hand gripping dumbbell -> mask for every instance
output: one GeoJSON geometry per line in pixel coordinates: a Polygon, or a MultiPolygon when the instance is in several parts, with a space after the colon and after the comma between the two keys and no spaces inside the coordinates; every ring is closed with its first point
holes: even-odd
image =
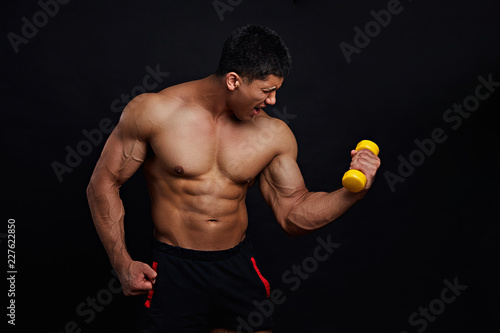
{"type": "MultiPolygon", "coordinates": [[[[365,175],[361,171],[352,169],[347,171],[344,175],[342,179],[342,185],[348,190],[355,193],[361,191],[365,188],[367,180],[365,175]]],[[[379,152],[379,147],[373,142],[369,140],[361,140],[357,145],[355,149],[357,152],[363,149],[367,149],[377,156],[378,156],[379,152]]]]}

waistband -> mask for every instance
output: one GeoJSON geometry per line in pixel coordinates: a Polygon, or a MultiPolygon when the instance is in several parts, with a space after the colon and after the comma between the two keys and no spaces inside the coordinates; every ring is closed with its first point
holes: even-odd
{"type": "Polygon", "coordinates": [[[204,261],[214,261],[226,259],[234,256],[242,252],[243,250],[251,248],[251,243],[245,238],[244,240],[234,247],[229,249],[213,251],[203,251],[183,248],[171,245],[160,241],[153,237],[152,240],[152,249],[156,251],[160,252],[164,254],[176,256],[180,258],[193,260],[204,261]]]}

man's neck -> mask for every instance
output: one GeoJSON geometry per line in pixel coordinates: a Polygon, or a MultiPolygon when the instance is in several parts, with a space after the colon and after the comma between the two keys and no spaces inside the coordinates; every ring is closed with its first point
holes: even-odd
{"type": "Polygon", "coordinates": [[[198,97],[203,106],[210,112],[215,120],[216,120],[222,116],[229,116],[233,117],[233,113],[230,109],[227,104],[228,90],[223,79],[214,74],[198,81],[197,93],[199,94],[198,97]]]}

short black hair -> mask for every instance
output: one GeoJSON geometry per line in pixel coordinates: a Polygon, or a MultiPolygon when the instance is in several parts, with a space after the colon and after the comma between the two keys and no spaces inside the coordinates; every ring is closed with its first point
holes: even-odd
{"type": "Polygon", "coordinates": [[[274,75],[278,77],[283,77],[289,73],[291,69],[291,57],[288,49],[279,35],[274,31],[266,27],[253,25],[248,25],[235,29],[225,42],[223,48],[219,64],[215,74],[218,76],[223,76],[230,72],[235,72],[249,82],[251,82],[256,79],[262,80],[270,75],[274,75]]]}

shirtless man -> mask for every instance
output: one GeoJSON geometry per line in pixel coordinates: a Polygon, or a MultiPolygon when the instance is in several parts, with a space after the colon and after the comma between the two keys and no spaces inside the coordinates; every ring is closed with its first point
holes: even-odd
{"type": "MultiPolygon", "coordinates": [[[[170,87],[158,93],[143,94],[133,99],[124,110],[118,124],[108,139],[89,183],[87,193],[94,223],[113,267],[119,276],[125,295],[148,294],[139,332],[235,332],[238,328],[238,317],[245,318],[255,309],[253,301],[263,302],[269,295],[269,285],[259,269],[250,245],[244,238],[248,222],[245,200],[247,190],[258,178],[261,192],[274,213],[277,221],[286,233],[293,236],[301,235],[322,227],[339,217],[366,194],[374,179],[381,160],[368,150],[351,151],[351,168],[363,171],[368,181],[364,191],[354,194],[343,188],[330,193],[308,191],[296,161],[297,145],[294,136],[285,123],[266,114],[262,108],[276,103],[276,93],[290,69],[291,62],[288,50],[278,35],[268,28],[248,26],[235,30],[225,43],[217,72],[206,78],[170,87]],[[119,196],[119,188],[143,164],[151,199],[154,233],[151,265],[133,260],[126,249],[124,230],[124,209],[119,196]]],[[[271,332],[272,324],[270,318],[266,318],[254,331],[271,332]]]]}

